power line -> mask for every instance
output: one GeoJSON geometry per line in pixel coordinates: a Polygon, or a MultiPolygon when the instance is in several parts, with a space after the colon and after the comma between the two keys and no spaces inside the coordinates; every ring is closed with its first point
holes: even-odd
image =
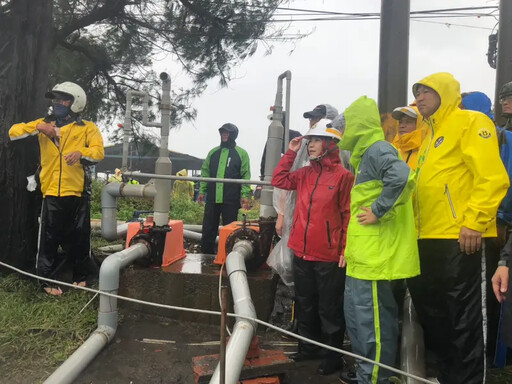
{"type": "Polygon", "coordinates": [[[439,24],[444,25],[448,27],[454,26],[461,27],[471,28],[476,29],[488,30],[492,31],[495,29],[493,28],[481,27],[469,25],[462,24],[446,23],[433,21],[423,20],[414,19],[413,21],[426,23],[439,24]]]}

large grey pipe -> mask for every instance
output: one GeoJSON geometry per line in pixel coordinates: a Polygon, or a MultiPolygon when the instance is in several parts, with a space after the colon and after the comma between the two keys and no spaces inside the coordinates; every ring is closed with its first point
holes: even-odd
{"type": "MultiPolygon", "coordinates": [[[[235,244],[232,252],[228,254],[226,262],[226,270],[229,277],[234,306],[235,314],[252,318],[256,318],[256,311],[250,294],[245,263],[246,259],[252,256],[253,248],[250,242],[243,240],[235,244]]],[[[237,317],[232,334],[229,340],[226,352],[226,362],[227,360],[225,382],[227,384],[236,384],[238,381],[253,337],[256,332],[257,325],[256,322],[237,317]]],[[[214,373],[209,384],[218,384],[220,381],[220,364],[218,364],[214,373]]]]}
{"type": "MultiPolygon", "coordinates": [[[[409,291],[407,290],[404,301],[403,310],[404,310],[403,317],[401,344],[401,369],[406,372],[421,377],[425,377],[426,374],[425,361],[424,336],[422,327],[419,322],[414,307],[409,291]]],[[[420,382],[411,378],[403,376],[404,384],[419,384],[420,382]]]]}
{"type": "MultiPolygon", "coordinates": [[[[112,340],[116,332],[118,322],[117,299],[108,296],[100,295],[100,301],[98,317],[98,327],[84,343],[43,383],[46,384],[71,384],[105,346],[112,340]]],[[[144,244],[136,244],[126,249],[109,256],[103,262],[101,266],[99,278],[99,290],[109,293],[118,294],[120,270],[125,267],[131,264],[136,260],[145,256],[149,253],[149,248],[144,244]]]]}
{"type": "MultiPolygon", "coordinates": [[[[184,228],[183,233],[184,238],[185,238],[197,241],[201,241],[202,237],[202,233],[200,233],[193,231],[185,229],[184,228]]],[[[219,237],[217,236],[215,240],[216,243],[218,243],[219,237]]]]}
{"type": "MultiPolygon", "coordinates": [[[[272,121],[269,126],[266,147],[266,153],[264,175],[264,180],[270,183],[274,169],[278,165],[281,155],[281,150],[283,146],[283,137],[284,129],[282,124],[283,112],[282,102],[283,92],[283,78],[291,79],[291,72],[287,71],[278,76],[276,97],[273,109],[272,121]]],[[[273,206],[273,188],[265,185],[262,189],[260,201],[260,217],[266,218],[278,216],[273,206]]]]}
{"type": "Polygon", "coordinates": [[[102,211],[101,228],[102,237],[112,242],[118,238],[117,221],[117,197],[131,197],[154,198],[156,194],[155,188],[153,184],[142,185],[118,183],[109,183],[103,188],[101,198],[101,207],[102,211]]]}
{"type": "Polygon", "coordinates": [[[289,135],[290,118],[291,90],[291,72],[287,70],[284,74],[286,78],[287,82],[286,89],[286,101],[285,114],[286,112],[285,118],[284,137],[284,141],[285,145],[290,142],[289,135]]]}
{"type": "MultiPolygon", "coordinates": [[[[159,156],[156,162],[155,173],[161,175],[171,175],[172,171],[172,165],[169,157],[168,142],[170,126],[170,112],[171,108],[170,91],[170,79],[167,73],[163,72],[159,75],[162,82],[162,98],[160,106],[161,114],[161,136],[159,156]]],[[[155,188],[157,193],[154,200],[154,221],[157,226],[163,226],[168,224],[169,220],[170,199],[172,188],[172,181],[163,179],[155,179],[155,188]]]]}

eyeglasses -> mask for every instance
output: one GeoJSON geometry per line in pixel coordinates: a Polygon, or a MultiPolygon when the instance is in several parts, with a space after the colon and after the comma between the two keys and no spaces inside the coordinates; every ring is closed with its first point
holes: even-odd
{"type": "Polygon", "coordinates": [[[506,102],[510,102],[508,103],[512,102],[512,95],[508,95],[508,96],[501,97],[499,101],[501,103],[499,104],[504,104],[506,102]]]}

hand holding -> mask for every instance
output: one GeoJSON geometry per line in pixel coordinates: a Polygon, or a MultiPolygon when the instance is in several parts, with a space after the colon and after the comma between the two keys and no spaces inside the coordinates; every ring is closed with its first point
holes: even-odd
{"type": "Polygon", "coordinates": [[[199,194],[198,198],[197,199],[197,203],[201,205],[204,203],[205,195],[203,194],[199,194]]]}
{"type": "Polygon", "coordinates": [[[275,229],[276,227],[276,232],[281,238],[283,231],[282,233],[283,228],[284,216],[280,214],[279,213],[276,222],[275,229]]]}
{"type": "Polygon", "coordinates": [[[55,129],[55,125],[52,123],[40,123],[36,125],[36,129],[51,139],[56,137],[57,135],[55,129]]]}

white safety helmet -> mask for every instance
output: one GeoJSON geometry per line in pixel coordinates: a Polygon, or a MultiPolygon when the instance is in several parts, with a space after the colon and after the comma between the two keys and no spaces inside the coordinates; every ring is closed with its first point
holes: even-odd
{"type": "Polygon", "coordinates": [[[73,99],[70,109],[73,113],[78,113],[84,110],[87,101],[86,94],[82,87],[72,82],[64,82],[54,86],[51,92],[46,92],[46,97],[53,99],[57,97],[57,93],[62,93],[71,96],[73,99]]]}
{"type": "Polygon", "coordinates": [[[327,119],[322,119],[310,128],[308,132],[304,136],[307,140],[312,136],[324,137],[328,137],[333,139],[336,141],[340,141],[342,137],[342,133],[337,129],[333,126],[331,121],[327,119]]]}

